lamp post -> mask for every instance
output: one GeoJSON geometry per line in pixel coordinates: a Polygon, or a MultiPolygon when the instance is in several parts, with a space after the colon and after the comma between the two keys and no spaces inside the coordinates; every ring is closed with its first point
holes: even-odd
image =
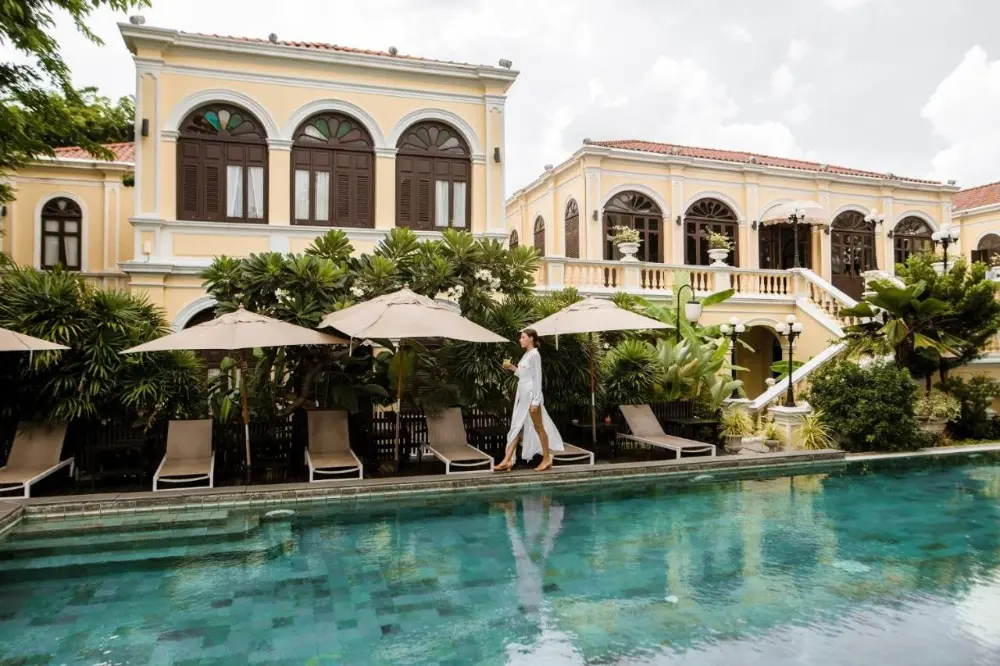
{"type": "MultiPolygon", "coordinates": [[[[736,348],[739,336],[745,332],[745,325],[735,316],[730,319],[729,324],[723,323],[720,328],[722,333],[730,338],[731,342],[731,374],[733,381],[736,381],[736,348]]],[[[731,397],[736,400],[739,396],[738,390],[735,387],[731,397]]]]}
{"type": "Polygon", "coordinates": [[[798,240],[798,224],[806,219],[806,210],[802,208],[797,208],[789,215],[788,219],[793,228],[793,268],[801,268],[800,262],[798,240]]]}
{"type": "Polygon", "coordinates": [[[683,284],[677,291],[675,295],[676,303],[676,339],[679,343],[681,336],[681,329],[680,325],[681,319],[681,302],[680,297],[685,288],[691,291],[691,301],[685,304],[685,317],[689,323],[694,324],[699,320],[702,310],[702,305],[695,300],[693,288],[688,284],[683,284]]]}
{"type": "Polygon", "coordinates": [[[780,323],[775,328],[779,334],[787,337],[788,341],[788,363],[787,367],[788,381],[788,387],[784,404],[785,407],[795,407],[795,402],[792,375],[793,369],[794,340],[803,332],[804,328],[803,324],[797,321],[795,315],[791,314],[786,317],[786,322],[780,323]]]}
{"type": "Polygon", "coordinates": [[[932,234],[932,241],[936,244],[942,245],[944,251],[943,268],[943,272],[947,273],[948,250],[949,246],[957,242],[959,238],[959,228],[948,224],[932,234]]]}

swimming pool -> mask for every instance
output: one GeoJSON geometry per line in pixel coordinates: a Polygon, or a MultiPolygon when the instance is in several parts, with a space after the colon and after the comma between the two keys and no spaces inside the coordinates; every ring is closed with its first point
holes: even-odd
{"type": "Polygon", "coordinates": [[[684,482],[535,491],[505,500],[463,495],[419,499],[420,506],[379,504],[358,511],[327,504],[268,519],[262,511],[190,511],[168,515],[25,521],[0,546],[0,664],[636,664],[995,665],[1000,657],[1000,459],[980,456],[947,462],[848,465],[844,472],[726,481],[702,477],[684,482]]]}

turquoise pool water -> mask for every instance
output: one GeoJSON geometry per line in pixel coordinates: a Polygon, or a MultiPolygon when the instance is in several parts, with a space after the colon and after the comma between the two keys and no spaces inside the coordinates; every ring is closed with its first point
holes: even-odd
{"type": "Polygon", "coordinates": [[[160,517],[25,523],[0,546],[0,664],[544,664],[635,664],[995,666],[1000,655],[1000,460],[978,457],[945,464],[869,467],[855,465],[842,472],[738,481],[699,477],[683,484],[622,485],[527,493],[505,501],[475,495],[420,500],[423,506],[319,507],[270,520],[261,512],[205,511],[160,517]]]}

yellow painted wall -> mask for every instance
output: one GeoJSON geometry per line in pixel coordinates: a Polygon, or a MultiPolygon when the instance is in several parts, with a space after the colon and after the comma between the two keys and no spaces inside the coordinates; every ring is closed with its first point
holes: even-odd
{"type": "Polygon", "coordinates": [[[993,210],[988,207],[968,212],[959,211],[954,214],[954,222],[960,226],[959,252],[968,260],[971,256],[971,251],[976,250],[981,239],[989,233],[1000,235],[1000,210],[993,210]]]}
{"type": "Polygon", "coordinates": [[[126,170],[109,166],[105,169],[79,167],[56,163],[47,163],[27,167],[11,175],[10,180],[15,190],[15,201],[7,205],[7,215],[3,220],[2,248],[19,264],[37,266],[40,260],[40,213],[43,206],[50,199],[65,196],[75,200],[81,207],[83,215],[81,258],[84,272],[97,273],[119,273],[118,263],[132,258],[133,239],[128,221],[133,205],[133,189],[123,185],[121,178],[126,170]]]}

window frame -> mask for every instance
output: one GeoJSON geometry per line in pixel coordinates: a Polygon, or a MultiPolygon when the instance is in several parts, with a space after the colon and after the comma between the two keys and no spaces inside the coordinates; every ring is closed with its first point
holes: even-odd
{"type": "Polygon", "coordinates": [[[68,271],[77,272],[83,272],[83,214],[81,205],[71,198],[64,196],[57,196],[48,200],[42,208],[39,217],[39,267],[43,270],[52,270],[59,266],[68,271]],[[66,252],[64,239],[69,238],[76,238],[77,248],[77,262],[75,266],[68,265],[65,260],[66,252]],[[55,263],[46,262],[46,247],[45,240],[49,237],[55,237],[58,242],[58,253],[59,257],[55,263]],[[55,232],[51,232],[46,229],[46,222],[58,222],[59,230],[55,232]],[[77,232],[66,232],[66,222],[77,222],[77,232]],[[67,212],[49,209],[58,207],[58,201],[67,201],[67,212]]]}
{"type": "Polygon", "coordinates": [[[713,232],[728,235],[732,242],[732,248],[727,259],[731,267],[739,267],[739,220],[734,209],[725,202],[713,197],[709,196],[700,198],[691,204],[684,213],[683,221],[684,264],[694,266],[709,266],[712,262],[708,255],[708,234],[713,232]],[[692,252],[696,257],[691,257],[692,252]]]}
{"type": "Polygon", "coordinates": [[[396,197],[395,226],[407,227],[417,231],[440,231],[450,228],[471,232],[473,226],[472,211],[473,185],[471,152],[465,139],[455,127],[443,121],[431,120],[414,123],[403,132],[397,144],[395,175],[396,197]],[[448,182],[447,225],[437,225],[437,182],[448,182]],[[465,223],[461,226],[455,226],[455,186],[458,182],[465,185],[465,223]],[[420,219],[422,193],[420,184],[425,181],[427,185],[426,201],[427,218],[426,223],[420,219]],[[404,186],[404,180],[409,180],[408,190],[404,186]],[[406,214],[404,221],[404,208],[409,208],[406,214]],[[443,141],[437,140],[446,137],[443,141]]]}
{"type": "Polygon", "coordinates": [[[546,257],[545,227],[545,222],[543,217],[540,215],[535,218],[533,225],[533,247],[538,253],[540,257],[546,257]]]}
{"type": "Polygon", "coordinates": [[[664,219],[661,208],[651,197],[634,190],[627,190],[617,194],[605,204],[602,218],[603,240],[603,259],[608,260],[621,260],[621,254],[610,239],[613,226],[627,226],[638,230],[642,238],[636,259],[649,263],[664,263],[664,219]]]}

